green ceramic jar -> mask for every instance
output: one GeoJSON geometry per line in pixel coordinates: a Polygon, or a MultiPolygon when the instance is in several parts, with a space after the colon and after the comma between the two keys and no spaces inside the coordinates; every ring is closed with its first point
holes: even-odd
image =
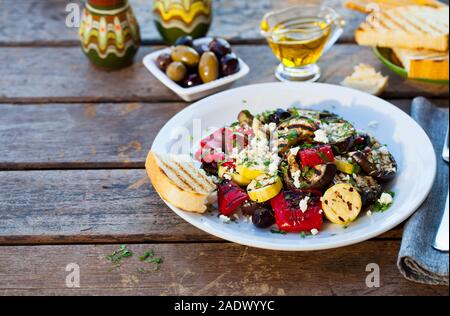
{"type": "Polygon", "coordinates": [[[187,35],[192,36],[194,39],[206,36],[209,30],[212,20],[212,0],[153,0],[153,10],[156,26],[163,39],[169,44],[174,44],[179,37],[187,35]]]}
{"type": "Polygon", "coordinates": [[[82,15],[82,19],[79,31],[79,35],[83,51],[93,64],[102,68],[111,69],[118,69],[132,64],[134,57],[137,52],[140,45],[140,32],[139,27],[128,0],[88,0],[82,15]]]}

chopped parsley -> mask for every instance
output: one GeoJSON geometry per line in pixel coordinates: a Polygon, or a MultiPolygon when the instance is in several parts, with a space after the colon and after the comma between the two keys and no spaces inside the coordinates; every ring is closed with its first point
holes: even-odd
{"type": "Polygon", "coordinates": [[[126,245],[120,245],[118,249],[116,250],[111,254],[106,257],[107,260],[112,262],[116,267],[120,267],[122,259],[125,258],[131,257],[133,255],[132,251],[128,249],[126,245]]]}
{"type": "Polygon", "coordinates": [[[155,272],[157,270],[159,270],[160,266],[163,262],[163,258],[161,257],[157,257],[152,249],[147,251],[141,256],[139,258],[141,262],[155,264],[154,268],[155,272]]]}
{"type": "Polygon", "coordinates": [[[288,234],[286,232],[274,229],[270,229],[272,230],[270,232],[274,234],[279,234],[284,235],[288,234]]]}
{"type": "Polygon", "coordinates": [[[318,156],[326,163],[331,161],[330,160],[323,152],[319,151],[317,152],[318,156]]]}
{"type": "Polygon", "coordinates": [[[287,140],[290,141],[294,140],[295,139],[299,136],[297,131],[296,130],[292,130],[287,136],[287,140]]]}

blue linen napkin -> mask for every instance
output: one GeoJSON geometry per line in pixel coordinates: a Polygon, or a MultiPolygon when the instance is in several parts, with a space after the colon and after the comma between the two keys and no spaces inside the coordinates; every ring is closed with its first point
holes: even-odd
{"type": "Polygon", "coordinates": [[[429,136],[434,146],[438,161],[437,166],[437,176],[434,185],[430,194],[425,202],[409,220],[405,225],[402,242],[397,264],[400,271],[406,279],[420,283],[435,285],[449,285],[449,253],[435,250],[432,245],[442,217],[449,187],[449,166],[442,158],[442,153],[449,120],[449,108],[440,108],[434,105],[424,98],[418,97],[412,101],[411,116],[419,123],[429,136]]]}

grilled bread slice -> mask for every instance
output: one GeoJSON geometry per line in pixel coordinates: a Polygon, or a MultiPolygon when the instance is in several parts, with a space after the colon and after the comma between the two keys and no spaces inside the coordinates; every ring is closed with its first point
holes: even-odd
{"type": "Polygon", "coordinates": [[[444,4],[436,0],[345,0],[344,3],[344,7],[357,11],[368,14],[378,10],[385,10],[397,7],[415,5],[427,6],[436,8],[445,6],[444,4]]]}
{"type": "Polygon", "coordinates": [[[351,75],[345,78],[341,84],[344,86],[356,89],[374,95],[380,95],[388,85],[388,77],[384,77],[381,73],[377,72],[373,67],[363,64],[354,67],[354,73],[351,75]]]}
{"type": "Polygon", "coordinates": [[[402,63],[408,73],[408,77],[415,79],[419,78],[423,79],[442,80],[449,80],[449,51],[443,53],[429,50],[415,50],[398,48],[394,48],[393,50],[397,57],[402,63]]]}
{"type": "Polygon", "coordinates": [[[163,155],[149,152],[146,162],[146,167],[147,173],[155,189],[163,199],[175,206],[185,211],[200,213],[204,213],[207,209],[207,201],[212,192],[216,189],[216,186],[210,178],[206,175],[204,171],[196,167],[191,159],[183,156],[163,155]]]}
{"type": "Polygon", "coordinates": [[[387,47],[393,47],[417,49],[427,49],[439,51],[447,51],[449,47],[449,7],[437,8],[439,9],[423,6],[406,6],[373,13],[362,23],[356,31],[355,36],[356,42],[361,45],[387,47]]]}

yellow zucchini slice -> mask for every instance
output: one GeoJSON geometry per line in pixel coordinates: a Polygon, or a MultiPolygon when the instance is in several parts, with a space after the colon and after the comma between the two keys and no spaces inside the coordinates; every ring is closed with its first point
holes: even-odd
{"type": "Polygon", "coordinates": [[[252,180],[245,177],[243,175],[236,171],[237,172],[229,172],[228,169],[222,166],[219,166],[218,174],[220,178],[224,178],[224,175],[227,174],[231,177],[232,181],[241,186],[245,186],[249,185],[252,180]]]}
{"type": "Polygon", "coordinates": [[[351,163],[344,160],[339,160],[335,159],[334,163],[339,171],[340,171],[347,174],[353,174],[355,171],[355,166],[351,163]]]}
{"type": "Polygon", "coordinates": [[[241,174],[243,177],[248,179],[252,180],[264,174],[264,171],[252,166],[248,167],[244,165],[237,165],[236,168],[237,173],[241,174]]]}
{"type": "Polygon", "coordinates": [[[262,203],[268,201],[273,198],[279,194],[283,187],[282,181],[278,176],[274,177],[266,175],[262,175],[253,180],[247,187],[247,192],[251,200],[258,203],[262,203]]]}
{"type": "Polygon", "coordinates": [[[345,225],[354,221],[358,216],[361,210],[362,206],[361,196],[354,187],[349,184],[342,183],[335,185],[326,191],[323,197],[322,204],[322,208],[328,220],[336,224],[345,225]]]}

